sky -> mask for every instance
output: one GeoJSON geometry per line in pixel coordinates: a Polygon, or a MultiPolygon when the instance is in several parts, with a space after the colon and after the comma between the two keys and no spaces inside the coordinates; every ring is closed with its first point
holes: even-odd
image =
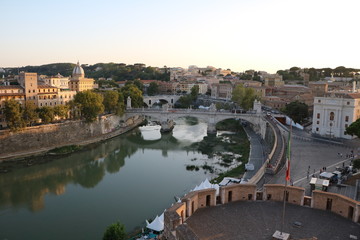
{"type": "Polygon", "coordinates": [[[360,32],[358,12],[360,8],[360,0],[201,0],[101,0],[0,0],[0,67],[16,67],[63,62],[89,64],[114,62],[128,64],[141,63],[156,67],[182,67],[186,68],[190,65],[201,67],[211,66],[240,72],[251,69],[273,73],[281,69],[288,69],[294,66],[303,68],[310,67],[320,68],[327,67],[333,68],[340,66],[360,68],[360,32]]]}

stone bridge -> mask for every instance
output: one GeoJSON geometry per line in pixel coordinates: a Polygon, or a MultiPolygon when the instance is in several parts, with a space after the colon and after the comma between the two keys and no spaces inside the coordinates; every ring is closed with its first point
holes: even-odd
{"type": "Polygon", "coordinates": [[[165,101],[170,105],[172,106],[173,105],[178,101],[181,96],[182,95],[158,95],[154,96],[143,96],[143,100],[145,104],[149,107],[150,107],[155,103],[161,100],[164,101],[165,101]]]}
{"type": "Polygon", "coordinates": [[[143,116],[154,121],[157,121],[161,123],[161,127],[163,131],[169,131],[173,126],[173,121],[178,118],[185,117],[194,117],[202,120],[208,124],[208,132],[211,133],[217,132],[215,127],[217,123],[226,119],[239,119],[244,120],[250,123],[255,131],[260,134],[264,138],[266,130],[266,121],[261,114],[254,111],[251,113],[233,113],[230,111],[219,111],[212,109],[208,110],[198,109],[176,109],[170,108],[156,109],[140,108],[134,109],[126,109],[126,117],[128,118],[136,115],[143,116]]]}

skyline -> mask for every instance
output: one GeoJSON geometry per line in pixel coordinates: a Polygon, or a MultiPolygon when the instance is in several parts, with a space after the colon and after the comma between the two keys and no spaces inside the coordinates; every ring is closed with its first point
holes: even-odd
{"type": "Polygon", "coordinates": [[[178,4],[167,1],[110,1],[98,2],[93,0],[72,2],[68,1],[42,1],[3,0],[0,20],[5,26],[0,42],[1,50],[0,67],[17,67],[65,62],[88,64],[115,62],[128,64],[141,63],[155,67],[180,67],[187,68],[190,64],[202,67],[211,66],[240,72],[250,69],[266,71],[270,73],[296,66],[302,68],[312,67],[319,68],[344,66],[354,68],[360,68],[356,57],[360,52],[355,46],[357,39],[360,35],[357,31],[356,9],[360,8],[360,2],[349,0],[343,2],[318,0],[318,1],[253,0],[201,1],[192,2],[185,0],[178,4]]]}

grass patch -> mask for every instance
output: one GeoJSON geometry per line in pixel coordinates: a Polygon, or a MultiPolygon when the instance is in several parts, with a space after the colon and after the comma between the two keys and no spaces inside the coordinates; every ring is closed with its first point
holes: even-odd
{"type": "Polygon", "coordinates": [[[49,151],[48,154],[55,155],[59,155],[68,154],[82,149],[82,147],[78,145],[69,145],[67,146],[66,146],[55,148],[49,151]]]}
{"type": "Polygon", "coordinates": [[[214,171],[213,167],[206,164],[202,166],[203,170],[208,171],[211,173],[215,172],[214,171]]]}
{"type": "Polygon", "coordinates": [[[198,171],[199,171],[199,167],[194,165],[187,165],[186,168],[186,170],[191,171],[195,171],[193,170],[198,171]]]}

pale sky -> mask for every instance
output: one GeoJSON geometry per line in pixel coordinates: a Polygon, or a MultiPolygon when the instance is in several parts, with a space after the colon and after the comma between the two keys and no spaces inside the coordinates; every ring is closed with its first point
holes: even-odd
{"type": "Polygon", "coordinates": [[[130,64],[143,63],[149,66],[187,67],[192,64],[201,67],[211,66],[238,71],[250,69],[267,71],[271,73],[295,66],[303,68],[308,67],[318,68],[343,66],[347,67],[360,68],[360,21],[359,16],[360,0],[183,0],[179,1],[165,0],[47,0],[0,0],[0,67],[15,67],[63,62],[89,64],[113,62],[130,64]]]}

